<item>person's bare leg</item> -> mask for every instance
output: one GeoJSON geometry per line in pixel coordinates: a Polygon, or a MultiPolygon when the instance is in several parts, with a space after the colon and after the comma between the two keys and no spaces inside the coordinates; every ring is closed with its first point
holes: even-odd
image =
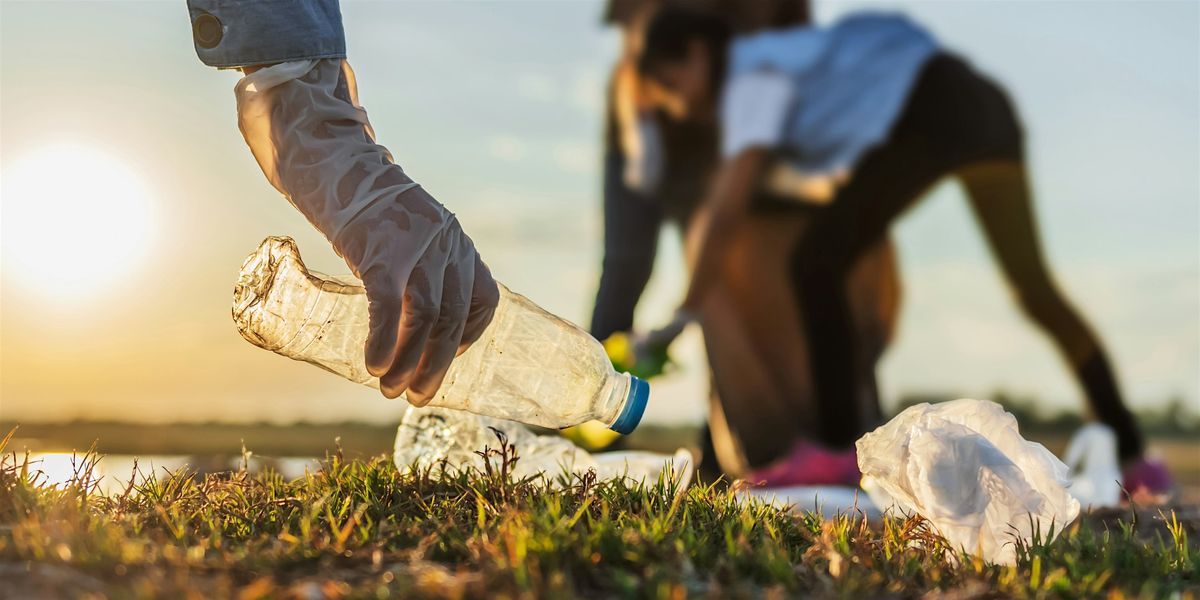
{"type": "Polygon", "coordinates": [[[1050,335],[1079,381],[1096,418],[1113,429],[1117,433],[1121,458],[1127,460],[1142,456],[1144,441],[1133,417],[1124,403],[1107,356],[1096,335],[1062,293],[1051,275],[1041,248],[1025,166],[1017,160],[996,160],[972,165],[959,171],[974,213],[994,254],[1026,315],[1050,335]]]}
{"type": "MultiPolygon", "coordinates": [[[[712,434],[723,464],[733,474],[748,466],[759,467],[784,455],[799,437],[823,443],[825,428],[812,387],[808,341],[792,279],[790,250],[806,229],[809,216],[797,210],[754,215],[741,227],[719,286],[719,299],[706,307],[702,315],[707,350],[719,395],[719,406],[714,405],[712,434]],[[736,438],[735,442],[719,439],[726,436],[736,438]]],[[[861,424],[865,431],[883,419],[874,378],[875,366],[893,332],[898,311],[899,286],[893,247],[886,240],[867,250],[847,277],[847,292],[859,340],[859,412],[869,420],[861,424]]]]}
{"type": "MultiPolygon", "coordinates": [[[[727,256],[722,281],[731,297],[731,307],[740,325],[746,332],[754,353],[754,358],[768,369],[775,386],[791,406],[792,425],[777,434],[790,438],[797,434],[812,436],[818,433],[815,408],[812,404],[812,381],[807,369],[808,353],[805,328],[796,312],[796,300],[788,275],[788,254],[780,250],[792,247],[806,225],[804,215],[788,214],[752,215],[742,226],[737,239],[727,256]]],[[[785,429],[776,424],[775,429],[785,429]]]]}
{"type": "Polygon", "coordinates": [[[898,323],[902,290],[896,248],[889,236],[867,250],[851,269],[846,282],[846,292],[852,312],[858,344],[858,399],[863,431],[868,431],[884,423],[884,415],[876,375],[878,364],[894,337],[898,323]]]}
{"type": "Polygon", "coordinates": [[[755,343],[727,289],[718,283],[706,299],[699,312],[714,389],[710,402],[709,425],[717,461],[725,473],[737,477],[753,466],[765,463],[787,452],[796,435],[796,424],[800,422],[793,399],[786,396],[773,371],[761,357],[755,343]]]}

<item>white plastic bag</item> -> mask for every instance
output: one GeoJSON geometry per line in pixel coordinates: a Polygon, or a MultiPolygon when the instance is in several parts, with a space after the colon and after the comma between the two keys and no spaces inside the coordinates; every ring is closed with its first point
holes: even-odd
{"type": "Polygon", "coordinates": [[[1079,429],[1071,439],[1064,453],[1064,461],[1071,470],[1072,481],[1069,492],[1085,507],[1097,508],[1119,506],[1121,499],[1122,475],[1119,464],[1117,438],[1112,429],[1101,423],[1090,423],[1079,429]]]}
{"type": "Polygon", "coordinates": [[[934,405],[920,404],[909,408],[856,443],[860,470],[883,495],[868,491],[876,505],[884,508],[892,504],[903,512],[919,514],[929,521],[950,543],[998,564],[1015,563],[1015,538],[1029,541],[1038,529],[1046,542],[1052,529],[1056,533],[1077,518],[1081,505],[1068,492],[1068,467],[1039,443],[1026,441],[1020,436],[1015,418],[994,402],[963,399],[934,405]]]}

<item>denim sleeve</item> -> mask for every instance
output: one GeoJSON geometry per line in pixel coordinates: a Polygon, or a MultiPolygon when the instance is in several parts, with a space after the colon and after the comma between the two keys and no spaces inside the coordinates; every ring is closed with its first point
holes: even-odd
{"type": "Polygon", "coordinates": [[[230,68],[310,59],[346,57],[344,34],[338,0],[187,0],[192,26],[194,45],[200,60],[211,67],[230,68]]]}

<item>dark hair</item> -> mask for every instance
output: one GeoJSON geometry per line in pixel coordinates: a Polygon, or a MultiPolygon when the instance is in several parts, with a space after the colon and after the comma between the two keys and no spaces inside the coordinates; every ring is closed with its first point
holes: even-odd
{"type": "Polygon", "coordinates": [[[729,24],[719,16],[703,12],[677,7],[667,7],[658,12],[652,19],[646,29],[642,52],[638,60],[638,71],[647,76],[661,61],[676,61],[684,59],[692,42],[699,41],[707,47],[710,54],[711,74],[711,85],[715,88],[721,84],[726,70],[726,52],[732,34],[729,24]]]}

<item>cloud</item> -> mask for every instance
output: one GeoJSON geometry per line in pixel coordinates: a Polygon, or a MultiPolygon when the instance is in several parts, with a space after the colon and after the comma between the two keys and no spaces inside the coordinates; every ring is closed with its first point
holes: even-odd
{"type": "Polygon", "coordinates": [[[505,161],[514,162],[524,159],[528,154],[528,147],[526,143],[516,136],[503,134],[492,136],[488,141],[489,153],[494,157],[505,161]]]}
{"type": "Polygon", "coordinates": [[[547,141],[527,141],[517,136],[508,134],[497,134],[488,138],[487,143],[488,152],[492,157],[505,162],[520,162],[528,159],[537,164],[546,164],[551,162],[563,171],[575,175],[594,175],[597,171],[599,158],[597,144],[571,140],[547,141]]]}
{"type": "Polygon", "coordinates": [[[604,80],[601,72],[590,67],[581,66],[577,71],[569,90],[568,95],[570,104],[588,115],[595,115],[600,114],[604,107],[606,94],[604,80]]]}
{"type": "Polygon", "coordinates": [[[544,104],[563,105],[591,116],[600,115],[605,105],[605,77],[603,71],[591,65],[581,64],[571,71],[568,82],[566,77],[553,77],[545,73],[528,71],[515,76],[515,93],[524,100],[544,104]]]}
{"type": "Polygon", "coordinates": [[[552,150],[554,162],[565,171],[578,174],[591,174],[596,172],[599,160],[597,152],[597,144],[570,141],[556,143],[552,150]]]}
{"type": "Polygon", "coordinates": [[[519,96],[526,99],[546,103],[553,103],[558,101],[562,94],[559,84],[552,78],[542,73],[528,71],[517,75],[515,82],[516,91],[519,96]]]}

